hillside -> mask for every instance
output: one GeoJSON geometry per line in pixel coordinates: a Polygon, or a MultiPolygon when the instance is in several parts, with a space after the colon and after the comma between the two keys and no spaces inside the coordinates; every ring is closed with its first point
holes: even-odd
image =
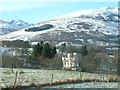
{"type": "Polygon", "coordinates": [[[9,33],[22,29],[31,25],[33,24],[30,24],[24,21],[20,20],[16,20],[6,21],[0,20],[0,28],[1,32],[0,30],[0,35],[8,34],[9,33]]]}
{"type": "Polygon", "coordinates": [[[83,10],[75,12],[65,15],[53,18],[44,22],[41,22],[35,25],[22,29],[18,31],[13,32],[9,34],[1,36],[0,39],[2,38],[2,40],[15,40],[19,39],[21,40],[33,42],[38,41],[48,41],[57,45],[63,42],[76,46],[84,44],[96,45],[105,46],[116,46],[117,44],[118,36],[117,38],[118,30],[118,22],[119,24],[118,15],[118,8],[107,7],[103,7],[103,8],[95,10],[83,10]],[[39,30],[37,29],[38,27],[39,29],[39,30]],[[33,30],[28,30],[31,29],[33,30]]]}

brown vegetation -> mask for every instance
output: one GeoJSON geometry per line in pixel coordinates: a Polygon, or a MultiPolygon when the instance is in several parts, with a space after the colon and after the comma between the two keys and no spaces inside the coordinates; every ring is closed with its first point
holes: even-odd
{"type": "MultiPolygon", "coordinates": [[[[62,84],[66,84],[70,83],[68,84],[73,83],[87,82],[91,82],[95,84],[97,82],[117,82],[118,81],[118,77],[116,76],[110,76],[107,80],[97,79],[82,79],[78,78],[74,79],[69,79],[57,81],[49,82],[41,83],[37,83],[37,84],[32,82],[32,83],[24,85],[16,84],[16,87],[14,87],[15,88],[22,88],[20,89],[24,88],[37,87],[37,88],[40,87],[38,88],[45,86],[59,85],[62,84]]],[[[13,89],[13,88],[13,86],[9,86],[9,87],[4,88],[6,89],[13,89]]],[[[62,88],[61,86],[60,88],[62,88]]]]}

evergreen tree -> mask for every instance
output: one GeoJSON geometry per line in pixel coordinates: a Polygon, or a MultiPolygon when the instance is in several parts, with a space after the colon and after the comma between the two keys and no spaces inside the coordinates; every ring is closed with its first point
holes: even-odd
{"type": "Polygon", "coordinates": [[[45,58],[49,58],[51,53],[50,52],[50,48],[49,43],[45,43],[43,46],[42,52],[42,56],[45,58]]]}
{"type": "Polygon", "coordinates": [[[42,49],[43,49],[42,45],[38,43],[38,44],[33,47],[33,53],[36,57],[36,55],[41,55],[42,53],[42,49]]]}
{"type": "Polygon", "coordinates": [[[36,56],[38,55],[37,49],[37,45],[36,44],[33,48],[33,55],[36,56]]]}
{"type": "Polygon", "coordinates": [[[42,45],[38,43],[37,46],[37,53],[40,55],[42,55],[42,49],[43,49],[42,45]]]}
{"type": "Polygon", "coordinates": [[[51,50],[51,58],[54,57],[57,52],[56,49],[56,47],[52,47],[54,48],[51,50]]]}
{"type": "Polygon", "coordinates": [[[65,52],[66,50],[66,43],[65,43],[61,45],[60,48],[61,52],[65,52]]]}
{"type": "Polygon", "coordinates": [[[33,55],[39,57],[39,56],[43,56],[45,58],[53,58],[57,52],[56,51],[56,47],[52,48],[53,47],[50,47],[49,43],[47,43],[43,44],[42,41],[40,45],[39,43],[33,47],[33,55]]]}
{"type": "Polygon", "coordinates": [[[43,41],[41,41],[40,44],[43,45],[43,41]]]}
{"type": "Polygon", "coordinates": [[[88,55],[87,46],[85,45],[86,46],[82,46],[81,51],[82,56],[84,56],[88,55]]]}
{"type": "Polygon", "coordinates": [[[56,49],[56,47],[53,48],[53,49],[54,56],[57,52],[56,49]]]}

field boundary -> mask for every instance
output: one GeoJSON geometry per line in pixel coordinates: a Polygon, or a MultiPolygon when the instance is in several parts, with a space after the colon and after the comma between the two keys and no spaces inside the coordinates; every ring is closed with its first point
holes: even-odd
{"type": "Polygon", "coordinates": [[[95,84],[97,82],[118,82],[118,80],[117,79],[113,79],[111,78],[107,80],[95,79],[83,79],[78,78],[74,79],[69,79],[57,81],[50,82],[44,83],[36,83],[38,84],[34,83],[30,83],[29,85],[22,85],[18,84],[15,86],[11,86],[4,88],[2,88],[2,90],[7,89],[20,89],[33,87],[40,88],[45,86],[49,86],[58,85],[65,84],[78,83],[86,82],[90,82],[95,84]]]}

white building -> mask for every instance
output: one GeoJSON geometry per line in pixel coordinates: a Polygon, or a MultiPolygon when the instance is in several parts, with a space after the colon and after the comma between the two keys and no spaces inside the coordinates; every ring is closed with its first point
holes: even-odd
{"type": "Polygon", "coordinates": [[[77,57],[77,54],[75,53],[70,54],[70,53],[65,54],[64,52],[62,59],[63,64],[63,68],[66,69],[75,70],[80,67],[80,63],[77,57]]]}

